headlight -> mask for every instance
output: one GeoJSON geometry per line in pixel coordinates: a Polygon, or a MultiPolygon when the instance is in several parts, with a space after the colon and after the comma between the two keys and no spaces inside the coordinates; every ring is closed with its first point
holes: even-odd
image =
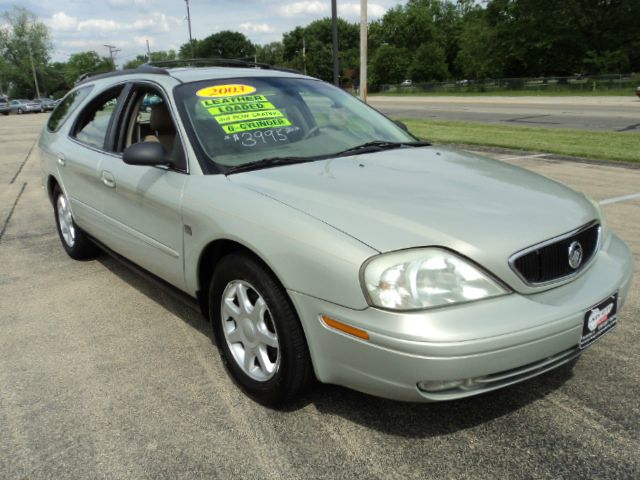
{"type": "Polygon", "coordinates": [[[395,252],[378,256],[371,259],[363,266],[364,270],[362,277],[365,291],[368,295],[370,303],[375,306],[395,310],[410,310],[423,309],[489,298],[509,293],[504,287],[477,267],[448,251],[440,248],[422,248],[395,252]]]}

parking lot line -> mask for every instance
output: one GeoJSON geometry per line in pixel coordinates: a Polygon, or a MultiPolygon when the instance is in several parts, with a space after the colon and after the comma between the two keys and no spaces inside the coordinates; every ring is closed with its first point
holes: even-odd
{"type": "Polygon", "coordinates": [[[633,200],[638,199],[640,199],[640,193],[634,193],[636,194],[631,194],[622,196],[614,197],[602,200],[598,203],[601,205],[606,205],[616,203],[633,200]]]}

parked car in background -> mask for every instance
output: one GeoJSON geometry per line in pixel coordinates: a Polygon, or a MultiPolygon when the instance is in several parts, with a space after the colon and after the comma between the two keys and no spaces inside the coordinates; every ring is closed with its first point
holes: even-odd
{"type": "Polygon", "coordinates": [[[638,86],[636,90],[636,94],[640,99],[640,86],[638,86]]]}
{"type": "Polygon", "coordinates": [[[10,113],[10,106],[8,101],[4,99],[0,99],[0,114],[7,115],[10,113]]]}
{"type": "Polygon", "coordinates": [[[40,106],[40,111],[43,112],[47,111],[51,111],[55,108],[56,104],[56,101],[50,98],[43,97],[45,98],[38,98],[31,100],[34,102],[38,103],[40,106]]]}
{"type": "Polygon", "coordinates": [[[411,87],[412,85],[412,80],[408,79],[405,79],[401,84],[402,87],[411,87]]]}
{"type": "Polygon", "coordinates": [[[23,99],[14,99],[9,102],[10,108],[11,113],[19,114],[41,112],[41,105],[35,101],[23,99]]]}
{"type": "MultiPolygon", "coordinates": [[[[227,370],[243,390],[262,403],[275,406],[292,399],[314,379],[342,385],[375,395],[405,401],[451,400],[494,390],[535,376],[572,361],[614,327],[630,286],[634,261],[628,248],[607,224],[596,202],[568,187],[524,169],[453,148],[420,141],[400,126],[339,88],[304,75],[248,63],[246,68],[139,68],[86,79],[75,87],[49,117],[36,149],[62,246],[71,258],[82,259],[95,254],[97,244],[196,299],[210,322],[227,370]]],[[[587,362],[595,384],[603,366],[587,362]]]]}

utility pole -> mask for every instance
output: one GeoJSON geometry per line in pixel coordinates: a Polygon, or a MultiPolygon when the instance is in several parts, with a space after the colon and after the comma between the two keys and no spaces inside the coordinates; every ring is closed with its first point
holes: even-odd
{"type": "Polygon", "coordinates": [[[189,40],[191,48],[191,54],[192,58],[195,58],[194,46],[193,44],[192,33],[191,20],[190,11],[189,0],[185,0],[186,4],[187,14],[188,27],[189,35],[189,40]]]}
{"type": "Polygon", "coordinates": [[[150,48],[149,41],[150,40],[146,39],[147,53],[147,61],[150,62],[151,62],[151,53],[150,48]]]}
{"type": "Polygon", "coordinates": [[[361,0],[360,3],[361,7],[360,26],[360,99],[366,103],[367,91],[367,0],[361,0]]]}
{"type": "Polygon", "coordinates": [[[339,68],[338,45],[337,18],[337,0],[332,0],[331,4],[332,14],[332,33],[333,55],[333,81],[334,85],[339,86],[340,82],[339,75],[339,68]]]}
{"type": "Polygon", "coordinates": [[[302,48],[303,68],[303,72],[306,76],[307,73],[306,64],[306,46],[305,39],[306,38],[302,37],[302,48]]]}
{"type": "Polygon", "coordinates": [[[37,78],[35,66],[30,42],[27,38],[27,44],[29,52],[31,66],[36,92],[36,98],[40,98],[40,93],[39,86],[37,78]]]}
{"type": "Polygon", "coordinates": [[[107,48],[108,48],[110,57],[111,59],[113,70],[116,70],[115,59],[115,55],[116,53],[121,51],[121,49],[119,49],[112,45],[106,44],[103,45],[107,48]]]}

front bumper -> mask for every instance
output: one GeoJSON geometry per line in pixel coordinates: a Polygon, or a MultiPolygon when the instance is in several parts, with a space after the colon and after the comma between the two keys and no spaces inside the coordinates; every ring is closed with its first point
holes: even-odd
{"type": "Polygon", "coordinates": [[[407,401],[433,401],[455,399],[490,391],[537,375],[570,361],[583,351],[577,349],[585,312],[613,293],[618,292],[618,308],[624,303],[633,273],[633,259],[627,246],[613,233],[608,238],[587,270],[572,282],[541,293],[529,295],[514,294],[473,303],[421,312],[398,313],[372,308],[354,310],[296,292],[289,292],[302,321],[317,377],[322,382],[338,384],[381,397],[407,401]],[[418,382],[472,379],[480,380],[475,384],[436,392],[427,392],[418,388],[418,382]],[[322,314],[368,332],[370,340],[362,340],[327,327],[321,320],[322,314]]]}

